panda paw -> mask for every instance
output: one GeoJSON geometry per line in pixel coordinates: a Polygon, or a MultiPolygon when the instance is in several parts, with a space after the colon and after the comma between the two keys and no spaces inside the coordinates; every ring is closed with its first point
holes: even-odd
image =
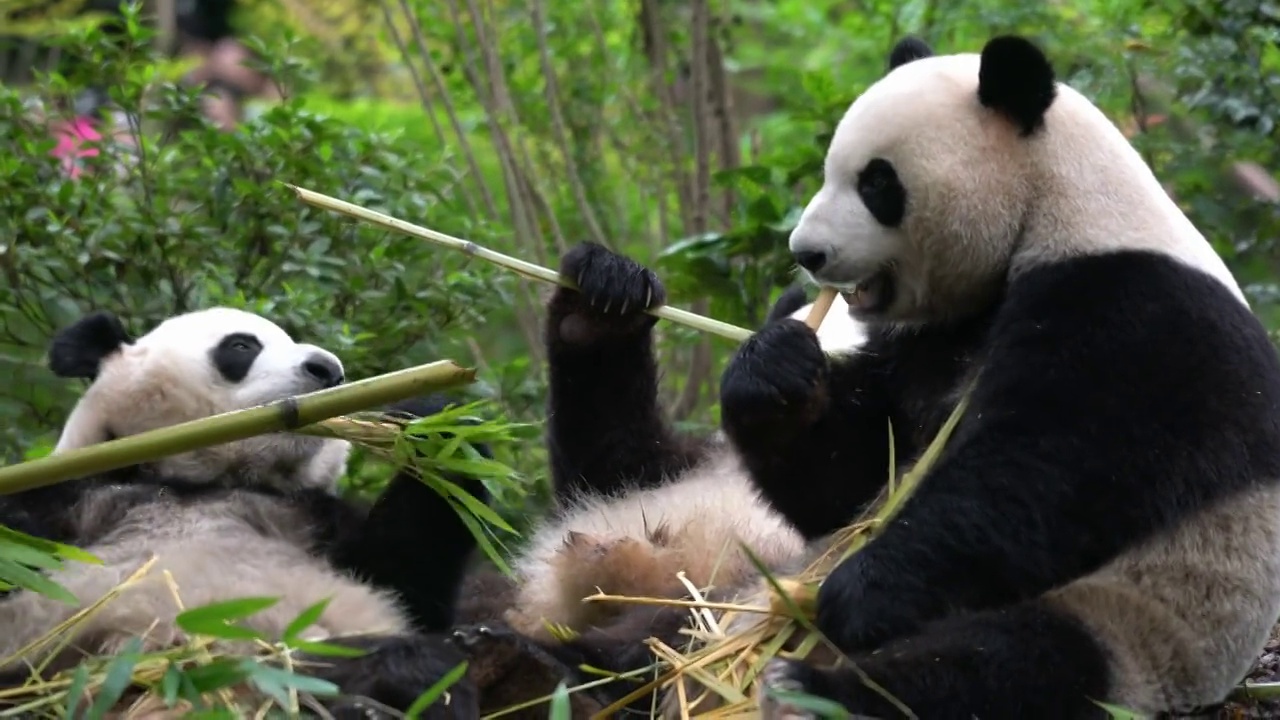
{"type": "Polygon", "coordinates": [[[723,422],[726,432],[736,440],[764,440],[797,433],[816,421],[826,409],[827,399],[828,363],[814,332],[799,320],[787,318],[768,325],[744,342],[728,365],[722,377],[720,390],[723,422]]]}
{"type": "Polygon", "coordinates": [[[762,720],[816,720],[820,715],[812,709],[816,705],[827,706],[830,712],[823,712],[822,717],[838,716],[858,720],[876,720],[881,714],[863,714],[848,705],[862,705],[854,699],[860,694],[848,683],[860,683],[859,678],[843,676],[816,668],[799,661],[775,659],[768,662],[762,671],[758,683],[757,702],[762,720]],[[806,695],[804,707],[796,703],[789,695],[806,695]]]}
{"type": "Polygon", "coordinates": [[[930,614],[926,609],[926,596],[901,587],[889,576],[874,572],[868,565],[867,559],[875,548],[868,548],[865,553],[849,558],[835,568],[821,585],[817,599],[816,626],[837,647],[845,653],[857,653],[877,650],[889,641],[908,635],[920,628],[930,614]]]}
{"type": "Polygon", "coordinates": [[[645,312],[666,303],[666,291],[661,282],[651,270],[598,244],[588,242],[575,246],[562,259],[560,273],[577,284],[577,290],[559,288],[551,306],[551,318],[560,340],[575,345],[585,345],[602,339],[635,335],[652,327],[656,319],[645,312]]]}
{"type": "Polygon", "coordinates": [[[802,678],[806,669],[802,664],[791,661],[775,659],[769,662],[762,671],[759,682],[758,701],[760,717],[764,720],[800,720],[817,719],[815,714],[788,703],[782,694],[805,694],[806,688],[802,678]]]}
{"type": "Polygon", "coordinates": [[[549,652],[549,646],[544,646],[512,629],[501,625],[476,624],[455,627],[448,641],[466,655],[471,663],[470,668],[478,686],[484,687],[514,673],[527,677],[538,675],[544,675],[558,680],[571,678],[574,674],[573,666],[549,652]]]}

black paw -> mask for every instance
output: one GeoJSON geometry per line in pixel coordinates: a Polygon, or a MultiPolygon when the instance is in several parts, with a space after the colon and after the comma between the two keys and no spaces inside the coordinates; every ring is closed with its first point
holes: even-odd
{"type": "MultiPolygon", "coordinates": [[[[341,689],[342,696],[326,703],[331,712],[346,717],[394,717],[406,710],[424,693],[465,661],[465,655],[443,637],[432,635],[398,635],[394,636],[360,636],[337,639],[332,642],[362,650],[366,653],[360,657],[298,656],[307,663],[305,673],[332,682],[341,689]]],[[[421,717],[444,720],[472,720],[479,717],[479,700],[476,687],[469,675],[465,675],[446,689],[445,693],[421,717]]]]}
{"type": "Polygon", "coordinates": [[[629,335],[651,328],[657,319],[645,312],[666,303],[666,293],[662,283],[652,271],[636,262],[594,243],[583,243],[573,248],[562,259],[560,272],[576,284],[578,290],[559,289],[552,303],[552,319],[562,340],[575,344],[585,344],[609,335],[629,335]]]}
{"type": "Polygon", "coordinates": [[[816,624],[819,630],[841,650],[850,654],[876,650],[891,640],[908,635],[920,628],[927,613],[916,599],[920,597],[880,574],[872,575],[862,557],[853,556],[837,566],[822,584],[818,592],[816,624]]]}
{"type": "Polygon", "coordinates": [[[761,720],[806,720],[811,718],[816,720],[817,714],[793,702],[789,696],[798,695],[813,696],[819,693],[813,681],[817,679],[815,670],[806,664],[791,660],[773,659],[762,670],[758,684],[758,703],[761,720]]]}
{"type": "Polygon", "coordinates": [[[478,624],[457,627],[453,630],[449,641],[469,658],[472,675],[479,686],[483,688],[500,679],[516,674],[528,679],[535,676],[547,678],[551,688],[561,679],[570,679],[576,674],[573,666],[552,653],[549,646],[545,646],[505,626],[497,625],[478,624]]]}
{"type": "Polygon", "coordinates": [[[767,326],[745,341],[727,367],[722,377],[720,390],[723,424],[727,433],[736,440],[754,439],[764,434],[799,432],[816,420],[826,408],[827,396],[828,363],[815,333],[800,321],[787,318],[767,326]]]}
{"type": "Polygon", "coordinates": [[[762,671],[758,683],[758,703],[761,720],[805,720],[823,717],[842,717],[851,720],[876,720],[898,716],[881,702],[864,697],[867,693],[858,677],[844,670],[823,670],[795,660],[775,659],[768,662],[762,671]]]}

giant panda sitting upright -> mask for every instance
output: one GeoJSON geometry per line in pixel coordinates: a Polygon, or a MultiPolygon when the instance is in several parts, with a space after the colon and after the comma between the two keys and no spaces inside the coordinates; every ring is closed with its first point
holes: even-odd
{"type": "MultiPolygon", "coordinates": [[[[55,668],[75,661],[76,652],[115,653],[133,636],[145,636],[144,648],[159,649],[183,640],[174,618],[179,611],[163,571],[170,572],[185,608],[249,596],[278,597],[278,603],[242,623],[275,639],[302,610],[328,597],[329,605],[305,635],[366,650],[360,658],[321,658],[304,672],[336,682],[346,698],[329,701],[331,710],[376,717],[365,698],[402,710],[464,659],[441,632],[452,624],[457,588],[475,540],[452,508],[407,469],[396,476],[371,509],[339,497],[335,492],[350,446],[344,441],[277,432],[165,458],[152,463],[0,497],[0,525],[88,549],[103,565],[72,563],[50,575],[87,606],[125,579],[154,554],[158,560],[147,576],[79,625],[70,649],[55,658],[55,668]]],[[[341,361],[323,348],[294,342],[280,327],[260,316],[228,308],[213,308],[172,317],[134,341],[113,314],[95,313],[60,331],[53,340],[49,363],[56,375],[92,380],[67,421],[55,450],[59,452],[341,384],[345,377],[341,361]]],[[[80,609],[33,592],[17,591],[0,598],[0,658],[8,657],[80,609]]],[[[430,715],[464,719],[477,715],[474,688],[466,680],[451,689],[450,704],[437,703],[430,715]]],[[[423,417],[443,409],[443,398],[434,396],[396,404],[394,414],[423,417]]],[[[481,500],[488,496],[479,480],[451,478],[481,500]]],[[[6,668],[9,682],[26,674],[20,664],[6,668]]]]}
{"type": "Polygon", "coordinates": [[[1280,361],[1223,262],[1172,201],[1122,134],[1082,95],[1057,81],[1043,52],[1022,37],[997,37],[976,54],[936,56],[920,40],[906,39],[891,52],[890,71],[852,104],[836,129],[825,161],[824,182],[789,239],[794,258],[820,283],[843,289],[856,317],[870,326],[864,351],[848,359],[827,359],[812,331],[790,318],[769,325],[743,344],[721,378],[722,426],[764,494],[806,537],[818,537],[848,522],[868,486],[881,483],[887,461],[887,417],[892,420],[897,457],[912,461],[968,387],[969,404],[943,453],[904,508],[876,539],[836,568],[819,590],[816,624],[856,665],[830,668],[790,659],[773,659],[761,674],[763,718],[813,717],[774,692],[782,689],[825,697],[862,716],[900,717],[900,710],[859,678],[866,677],[921,718],[1104,718],[1103,701],[1145,714],[1180,713],[1220,702],[1247,671],[1280,613],[1280,361]]]}

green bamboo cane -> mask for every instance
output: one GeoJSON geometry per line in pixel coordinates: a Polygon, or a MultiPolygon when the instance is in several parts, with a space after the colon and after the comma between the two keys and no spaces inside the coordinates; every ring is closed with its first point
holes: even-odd
{"type": "Polygon", "coordinates": [[[151,461],[164,457],[273,432],[295,431],[334,417],[473,382],[476,370],[462,367],[449,359],[430,363],[307,394],[290,397],[257,407],[225,413],[80,448],[34,460],[0,468],[0,495],[51,485],[62,481],[151,461]]]}
{"type": "MultiPolygon", "coordinates": [[[[576,289],[573,281],[552,270],[485,248],[474,243],[380,213],[310,190],[292,185],[287,185],[304,203],[343,214],[404,234],[415,237],[477,257],[510,270],[524,277],[576,289]]],[[[752,335],[752,331],[666,305],[646,311],[653,316],[740,343],[752,335]]]]}

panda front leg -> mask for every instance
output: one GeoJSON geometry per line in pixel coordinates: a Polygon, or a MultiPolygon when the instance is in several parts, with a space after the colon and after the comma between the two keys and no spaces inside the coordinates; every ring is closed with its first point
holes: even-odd
{"type": "Polygon", "coordinates": [[[818,717],[784,694],[797,693],[835,702],[856,717],[887,719],[907,717],[902,707],[927,720],[967,720],[976,717],[986,720],[1077,720],[1108,717],[1096,702],[1106,697],[1112,681],[1104,648],[1075,618],[1039,600],[996,610],[960,616],[932,624],[918,634],[891,642],[875,653],[856,656],[834,668],[823,668],[798,661],[775,659],[764,668],[758,688],[762,719],[774,720],[818,717]]]}
{"type": "Polygon", "coordinates": [[[650,486],[693,465],[701,456],[701,443],[677,434],[668,424],[657,398],[658,370],[654,355],[652,329],[656,319],[645,312],[666,302],[665,289],[652,270],[594,243],[583,243],[570,250],[563,258],[559,271],[576,283],[579,289],[557,288],[548,304],[544,332],[549,368],[547,443],[557,495],[562,497],[581,491],[607,493],[626,485],[650,486]]]}
{"type": "MultiPolygon", "coordinates": [[[[422,694],[467,660],[465,654],[444,636],[436,634],[403,634],[354,636],[328,640],[330,644],[341,645],[363,651],[360,657],[340,657],[297,654],[298,672],[334,683],[341,691],[340,697],[323,700],[327,708],[338,720],[400,717],[422,694]]],[[[479,697],[474,681],[464,674],[418,717],[433,720],[473,720],[479,717],[479,697]]]]}
{"type": "MultiPolygon", "coordinates": [[[[872,349],[855,356],[828,361],[813,330],[798,320],[785,318],[767,325],[742,345],[721,377],[722,425],[762,493],[806,538],[817,538],[850,523],[888,480],[888,453],[889,401],[880,390],[882,372],[876,365],[878,354],[872,349]]],[[[904,438],[895,434],[899,453],[906,451],[904,438]]]]}

